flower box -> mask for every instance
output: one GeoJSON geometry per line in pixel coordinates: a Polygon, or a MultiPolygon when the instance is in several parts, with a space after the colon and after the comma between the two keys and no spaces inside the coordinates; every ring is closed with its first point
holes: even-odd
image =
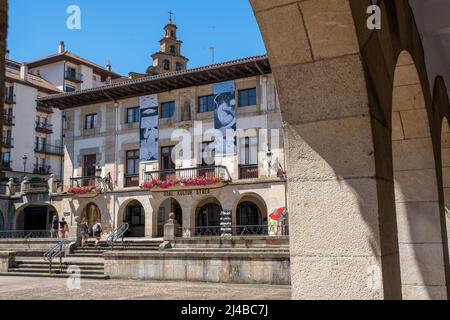
{"type": "Polygon", "coordinates": [[[218,187],[225,185],[225,182],[220,178],[190,178],[188,179],[181,179],[161,181],[155,179],[148,183],[142,184],[141,188],[153,191],[180,190],[186,190],[203,188],[218,187]]]}
{"type": "Polygon", "coordinates": [[[67,192],[68,194],[73,195],[80,197],[94,197],[98,195],[99,193],[96,187],[71,187],[73,188],[69,188],[67,192]]]}

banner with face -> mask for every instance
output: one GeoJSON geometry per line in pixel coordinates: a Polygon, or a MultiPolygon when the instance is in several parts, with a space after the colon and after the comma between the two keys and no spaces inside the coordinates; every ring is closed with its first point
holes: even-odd
{"type": "Polygon", "coordinates": [[[236,125],[237,124],[236,111],[235,84],[233,80],[227,82],[219,83],[214,85],[215,119],[215,129],[221,132],[223,137],[222,141],[216,141],[216,155],[233,155],[237,154],[236,125]]]}
{"type": "Polygon", "coordinates": [[[150,95],[148,96],[140,97],[140,162],[158,162],[158,147],[159,125],[158,99],[157,95],[150,95]]]}

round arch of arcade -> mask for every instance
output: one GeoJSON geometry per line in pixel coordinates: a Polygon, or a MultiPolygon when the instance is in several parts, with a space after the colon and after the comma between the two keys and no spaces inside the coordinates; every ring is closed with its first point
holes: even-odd
{"type": "Polygon", "coordinates": [[[58,211],[55,207],[48,203],[44,202],[33,202],[24,204],[15,208],[13,224],[13,230],[34,231],[38,231],[49,230],[52,220],[55,215],[59,217],[58,211]]]}
{"type": "Polygon", "coordinates": [[[250,0],[264,40],[276,83],[285,128],[288,175],[288,204],[290,215],[292,294],[296,299],[336,298],[341,299],[382,299],[419,298],[444,299],[450,296],[450,272],[445,207],[449,183],[447,150],[448,128],[444,117],[450,120],[447,89],[442,78],[435,79],[430,87],[421,39],[409,0],[381,1],[382,24],[380,30],[369,30],[367,25],[369,1],[354,0],[280,1],[250,0]],[[422,253],[430,250],[438,268],[428,269],[422,253]],[[399,130],[398,116],[416,126],[399,130]],[[426,180],[426,184],[416,183],[418,176],[413,174],[414,167],[426,180]],[[328,263],[337,256],[345,258],[338,265],[328,263]],[[319,284],[328,283],[326,291],[321,291],[319,284]],[[421,197],[428,198],[428,205],[421,204],[421,197]],[[412,139],[402,139],[401,134],[412,135],[412,139]],[[423,224],[431,226],[430,230],[423,230],[423,224]],[[335,241],[326,241],[325,233],[335,241]],[[421,247],[421,240],[426,244],[427,249],[421,247]],[[299,158],[299,152],[308,156],[299,158]],[[358,279],[350,283],[347,279],[358,279]],[[330,278],[330,274],[340,275],[330,278]]]}
{"type": "Polygon", "coordinates": [[[117,222],[117,227],[124,223],[129,223],[129,229],[125,235],[126,237],[137,238],[141,238],[146,236],[146,224],[147,214],[145,208],[145,203],[142,202],[142,200],[132,198],[128,199],[121,204],[118,211],[117,222]]]}

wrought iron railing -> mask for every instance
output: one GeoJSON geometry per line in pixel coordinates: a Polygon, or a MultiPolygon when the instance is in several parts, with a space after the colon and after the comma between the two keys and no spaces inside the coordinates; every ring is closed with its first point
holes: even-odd
{"type": "Polygon", "coordinates": [[[259,168],[257,164],[255,165],[239,165],[239,179],[257,179],[259,176],[259,168]]]}
{"type": "Polygon", "coordinates": [[[39,104],[36,106],[36,110],[40,112],[47,113],[45,114],[50,114],[54,113],[53,109],[50,107],[45,106],[45,105],[37,103],[39,104]]]}
{"type": "Polygon", "coordinates": [[[78,177],[72,178],[70,179],[71,183],[71,187],[74,188],[94,187],[98,187],[100,186],[100,182],[103,178],[96,176],[86,176],[84,177],[78,177]]]}
{"type": "Polygon", "coordinates": [[[156,171],[150,172],[145,172],[144,177],[144,183],[150,183],[154,180],[162,181],[182,179],[210,178],[220,178],[224,182],[231,182],[232,179],[226,166],[212,166],[204,167],[200,166],[200,167],[189,168],[169,170],[156,171]]]}
{"type": "Polygon", "coordinates": [[[34,174],[47,175],[51,174],[51,166],[47,165],[40,165],[34,164],[34,168],[33,172],[34,174]]]}
{"type": "Polygon", "coordinates": [[[115,230],[108,236],[107,241],[108,246],[110,246],[112,251],[113,249],[114,251],[114,245],[117,241],[118,239],[122,239],[122,243],[124,241],[124,237],[129,228],[129,223],[124,223],[115,230]]]}
{"type": "Polygon", "coordinates": [[[64,151],[63,147],[40,143],[36,143],[35,146],[35,152],[62,156],[63,154],[64,156],[64,151]]]}
{"type": "Polygon", "coordinates": [[[45,194],[48,193],[49,189],[49,187],[48,183],[44,181],[40,182],[35,182],[31,181],[25,183],[22,192],[26,194],[30,194],[41,193],[45,194]]]}
{"type": "Polygon", "coordinates": [[[9,94],[5,95],[5,104],[15,104],[16,102],[16,94],[9,94]]]}
{"type": "Polygon", "coordinates": [[[2,161],[2,170],[7,171],[11,171],[12,169],[12,163],[14,162],[10,161],[2,161]]]}
{"type": "Polygon", "coordinates": [[[13,148],[14,144],[14,139],[10,137],[6,136],[4,138],[3,136],[2,143],[5,148],[13,148]]]}
{"type": "Polygon", "coordinates": [[[49,123],[40,121],[36,121],[36,129],[39,129],[51,131],[53,127],[53,125],[49,123]]]}
{"type": "Polygon", "coordinates": [[[0,231],[0,239],[36,239],[51,238],[51,232],[48,230],[18,230],[10,231],[12,230],[8,231],[0,231]]]}
{"type": "Polygon", "coordinates": [[[4,114],[4,124],[9,126],[13,126],[14,124],[15,116],[14,116],[11,114],[4,114]]]}
{"type": "Polygon", "coordinates": [[[139,185],[139,174],[129,174],[125,175],[125,187],[138,187],[139,185]]]}
{"type": "MultiPolygon", "coordinates": [[[[221,237],[224,233],[224,226],[200,226],[202,227],[186,228],[181,228],[181,234],[185,237],[221,237]]],[[[269,225],[241,225],[239,226],[232,226],[226,228],[231,228],[233,236],[243,236],[247,237],[254,236],[269,236],[269,225]]]]}
{"type": "Polygon", "coordinates": [[[83,75],[80,73],[75,72],[68,70],[66,70],[65,73],[65,79],[67,80],[81,82],[83,81],[83,75]]]}

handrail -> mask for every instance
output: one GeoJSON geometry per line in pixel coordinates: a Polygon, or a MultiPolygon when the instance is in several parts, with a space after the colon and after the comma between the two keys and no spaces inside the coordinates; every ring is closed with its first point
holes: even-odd
{"type": "Polygon", "coordinates": [[[50,238],[50,231],[48,230],[2,230],[4,231],[0,231],[0,239],[41,239],[50,238]]]}
{"type": "Polygon", "coordinates": [[[123,242],[124,234],[128,231],[129,227],[129,223],[124,223],[115,230],[109,235],[107,239],[107,243],[111,248],[111,250],[114,250],[114,243],[120,238],[122,238],[122,242],[123,242]]]}
{"type": "Polygon", "coordinates": [[[232,182],[231,176],[226,166],[218,165],[220,166],[199,166],[188,168],[174,169],[155,171],[150,171],[144,172],[144,183],[147,183],[154,179],[156,180],[179,179],[204,178],[204,177],[213,178],[221,178],[225,182],[232,182]]]}
{"type": "Polygon", "coordinates": [[[55,246],[51,248],[45,253],[44,254],[44,260],[48,261],[49,263],[49,273],[52,273],[52,263],[54,258],[58,258],[59,256],[60,262],[60,267],[62,264],[62,257],[66,255],[65,254],[66,249],[70,244],[71,243],[67,240],[60,240],[55,246]]]}

